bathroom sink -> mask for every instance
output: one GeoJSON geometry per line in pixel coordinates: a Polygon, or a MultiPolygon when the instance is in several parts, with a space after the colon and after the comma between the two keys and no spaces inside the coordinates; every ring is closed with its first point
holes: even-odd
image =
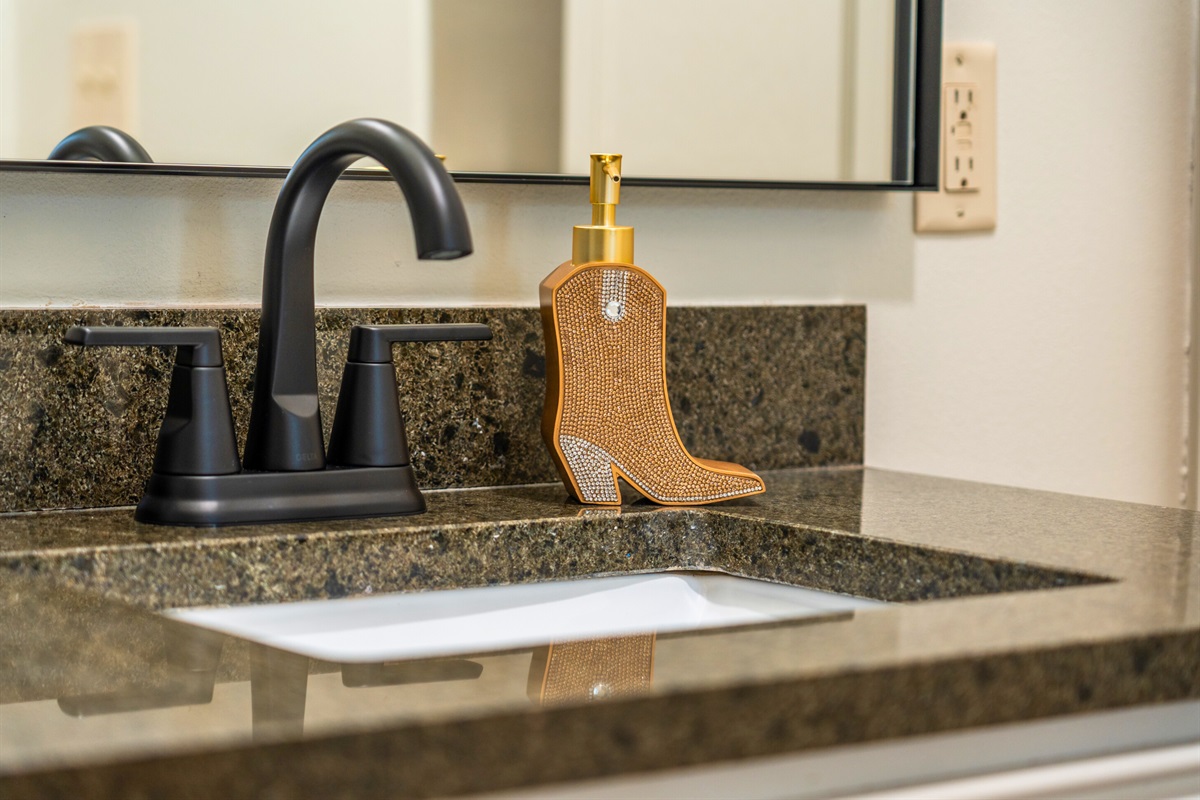
{"type": "Polygon", "coordinates": [[[667,572],[574,580],[250,606],[182,608],[162,612],[170,618],[312,658],[343,663],[364,663],[458,655],[524,648],[552,642],[754,625],[825,615],[839,615],[884,604],[878,601],[714,573],[667,572]]]}

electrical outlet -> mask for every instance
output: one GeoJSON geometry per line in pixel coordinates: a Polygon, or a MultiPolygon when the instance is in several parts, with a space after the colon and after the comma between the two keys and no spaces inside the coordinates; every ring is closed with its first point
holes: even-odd
{"type": "Polygon", "coordinates": [[[939,189],[936,193],[916,193],[914,203],[914,228],[918,232],[992,230],[996,227],[996,126],[995,103],[996,91],[995,46],[987,43],[947,44],[943,47],[943,77],[941,115],[941,163],[939,189]]]}
{"type": "Polygon", "coordinates": [[[117,127],[131,134],[136,132],[137,116],[136,28],[134,22],[112,22],[78,27],[73,36],[73,79],[71,105],[72,126],[78,128],[93,125],[107,125],[117,127]]]}

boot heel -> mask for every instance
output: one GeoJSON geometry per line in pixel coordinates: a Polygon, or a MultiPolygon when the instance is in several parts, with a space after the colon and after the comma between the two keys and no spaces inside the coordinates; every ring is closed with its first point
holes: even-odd
{"type": "Polygon", "coordinates": [[[604,450],[583,439],[567,435],[560,435],[559,442],[567,467],[580,491],[582,502],[619,504],[621,500],[612,468],[614,461],[604,450]]]}

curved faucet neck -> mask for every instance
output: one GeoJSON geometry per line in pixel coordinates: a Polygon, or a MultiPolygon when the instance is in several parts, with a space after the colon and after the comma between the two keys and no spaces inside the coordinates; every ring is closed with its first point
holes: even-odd
{"type": "Polygon", "coordinates": [[[70,134],[58,143],[47,157],[50,160],[96,160],[106,162],[141,163],[152,163],[152,158],[136,139],[122,130],[109,126],[95,125],[82,128],[70,134]]]}
{"type": "Polygon", "coordinates": [[[294,471],[321,469],[326,465],[317,391],[315,316],[313,269],[316,232],[325,200],[340,175],[360,157],[373,157],[385,166],[403,191],[410,209],[419,259],[456,258],[473,252],[466,214],[453,181],[430,149],[404,128],[383,120],[363,119],[341,124],[322,135],[301,155],[285,180],[274,210],[267,239],[257,365],[252,409],[243,465],[251,470],[294,471]]]}

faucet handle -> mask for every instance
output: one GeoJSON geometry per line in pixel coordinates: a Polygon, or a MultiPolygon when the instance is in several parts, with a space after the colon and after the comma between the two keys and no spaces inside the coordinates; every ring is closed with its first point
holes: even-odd
{"type": "Polygon", "coordinates": [[[158,437],[154,473],[173,475],[220,475],[237,473],[241,471],[221,351],[219,330],[211,327],[190,328],[74,326],[63,336],[66,343],[81,346],[174,346],[178,348],[169,391],[166,412],[158,437]]]}
{"type": "Polygon", "coordinates": [[[221,367],[223,363],[218,329],[211,327],[181,328],[171,327],[132,327],[72,326],[63,338],[66,343],[83,346],[175,346],[179,348],[176,361],[176,365],[198,367],[221,367]]]}
{"type": "Polygon", "coordinates": [[[488,325],[473,323],[445,324],[360,325],[352,327],[347,361],[363,363],[388,363],[392,362],[391,347],[392,343],[488,340],[492,339],[492,332],[488,325]]]}
{"type": "Polygon", "coordinates": [[[399,410],[399,399],[391,349],[392,343],[490,340],[493,332],[486,324],[456,324],[361,325],[352,327],[349,348],[328,448],[328,463],[338,466],[365,466],[380,467],[408,465],[410,461],[404,422],[399,410]]]}

